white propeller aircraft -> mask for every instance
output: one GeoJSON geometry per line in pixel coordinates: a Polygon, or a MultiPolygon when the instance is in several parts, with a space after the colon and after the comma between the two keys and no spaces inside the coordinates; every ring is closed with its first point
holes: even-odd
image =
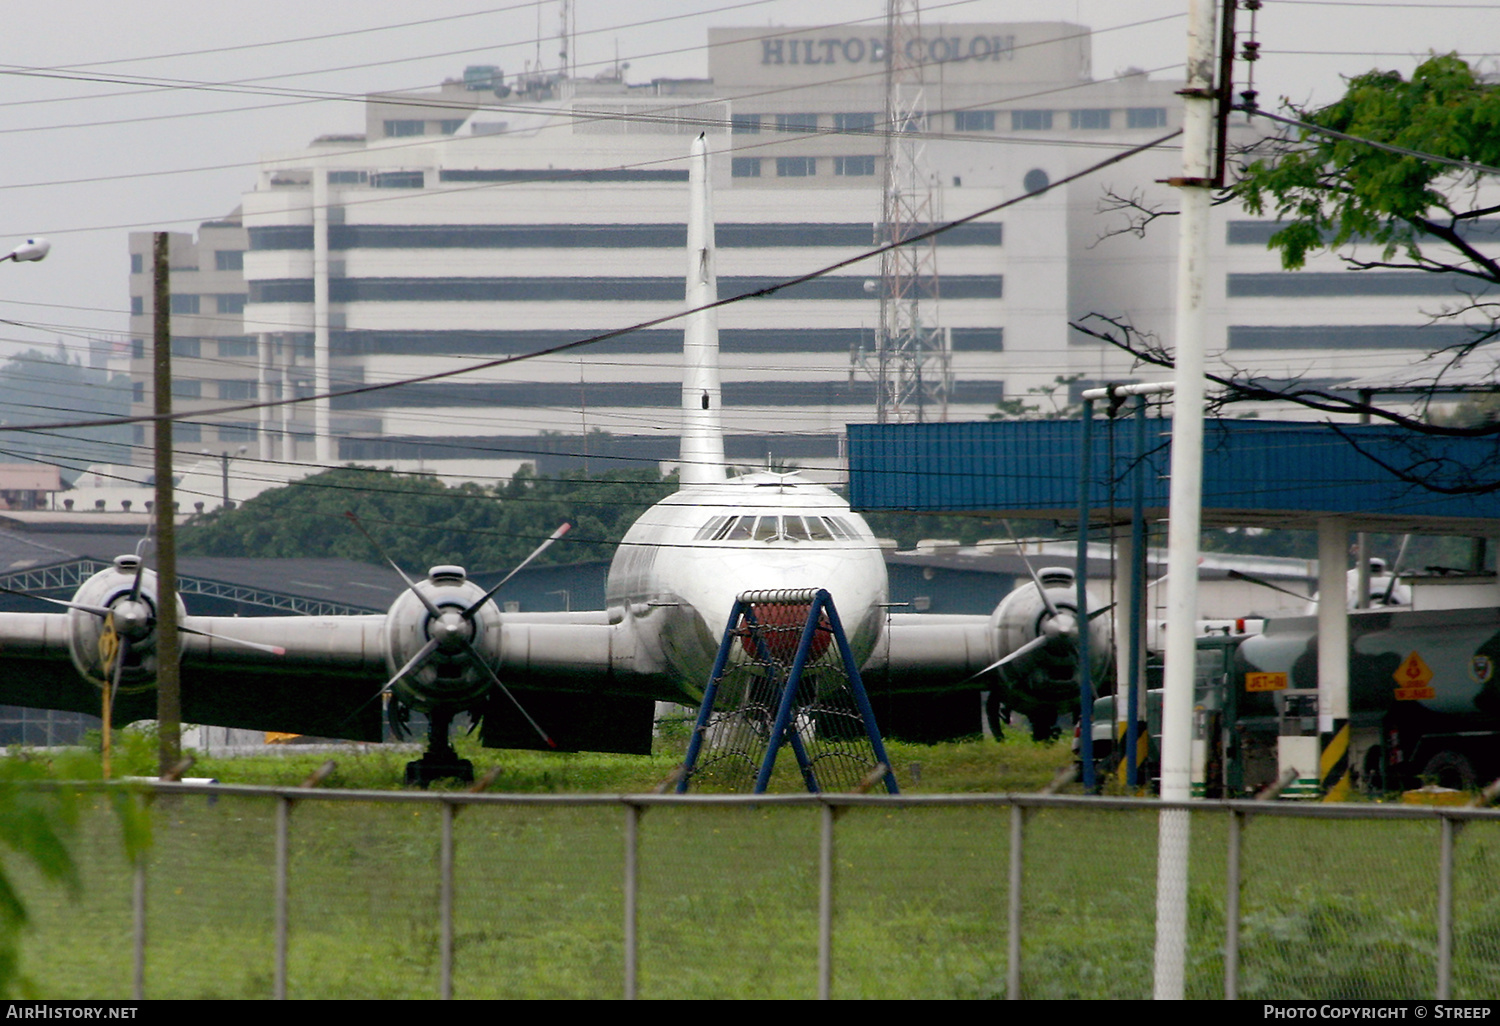
{"type": "MultiPolygon", "coordinates": [[[[1028,713],[1045,731],[1073,695],[1077,621],[1071,571],[1048,571],[1006,597],[989,616],[891,613],[884,557],[869,527],[836,492],[791,473],[728,474],[721,426],[716,313],[706,309],[690,315],[685,328],[680,490],[644,513],[625,535],[609,568],[605,611],[559,613],[503,613],[460,567],[438,566],[404,592],[385,615],[241,618],[193,616],[178,607],[183,637],[182,710],[185,721],[378,741],[382,694],[430,716],[433,734],[414,780],[446,775],[458,764],[446,737],[452,716],[467,710],[482,717],[481,740],[491,746],[649,753],[655,700],[698,705],[733,603],[743,591],[822,588],[830,591],[870,693],[1001,689],[1008,707],[1028,713]]],[[[111,684],[117,723],[154,716],[156,581],[135,556],[124,556],[82,585],[66,613],[0,613],[0,703],[98,712],[100,687],[111,684]]],[[[686,306],[701,309],[717,298],[707,144],[700,135],[691,154],[686,306]]],[[[1106,624],[1090,617],[1097,672],[1110,659],[1106,624]]]]}

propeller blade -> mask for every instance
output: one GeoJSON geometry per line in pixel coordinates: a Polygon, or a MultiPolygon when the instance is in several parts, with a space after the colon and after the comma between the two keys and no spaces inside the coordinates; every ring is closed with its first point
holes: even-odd
{"type": "Polygon", "coordinates": [[[1005,656],[967,678],[965,682],[975,679],[1001,667],[1018,658],[1045,645],[1050,639],[1047,635],[1042,635],[1024,644],[1005,656]]]}
{"type": "Polygon", "coordinates": [[[11,594],[73,609],[84,611],[102,617],[108,616],[112,611],[107,607],[93,606],[69,601],[51,598],[22,591],[0,587],[0,593],[11,594]]]}
{"type": "Polygon", "coordinates": [[[570,530],[572,525],[568,522],[564,522],[524,560],[483,596],[462,612],[462,616],[467,620],[472,620],[474,614],[500,590],[504,585],[555,542],[570,530]]]}
{"type": "Polygon", "coordinates": [[[375,697],[378,697],[388,691],[399,680],[426,660],[438,647],[438,641],[434,639],[429,641],[399,670],[382,687],[375,697]]]}
{"type": "Polygon", "coordinates": [[[114,657],[113,678],[110,688],[112,697],[118,694],[123,678],[123,672],[129,652],[129,637],[122,635],[117,635],[117,646],[114,657]]]}
{"type": "Polygon", "coordinates": [[[382,548],[364,527],[353,511],[346,511],[345,515],[356,528],[397,573],[422,603],[433,618],[440,618],[441,614],[437,608],[424,593],[417,589],[416,585],[405,573],[394,560],[389,557],[382,548]]]}
{"type": "Polygon", "coordinates": [[[492,682],[512,703],[542,740],[547,744],[549,748],[557,749],[556,743],[527,712],[518,700],[472,646],[467,645],[478,664],[490,678],[492,682]]]}
{"type": "Polygon", "coordinates": [[[1253,575],[1232,569],[1227,572],[1227,576],[1233,579],[1239,579],[1306,601],[1313,601],[1309,596],[1295,592],[1253,575]]]}
{"type": "Polygon", "coordinates": [[[1387,606],[1391,605],[1393,593],[1399,579],[1399,571],[1406,554],[1411,535],[1407,533],[1403,538],[1395,560],[1389,570],[1390,578],[1381,603],[1387,606]]]}
{"type": "MultiPolygon", "coordinates": [[[[430,641],[371,697],[354,708],[342,723],[346,724],[352,721],[367,707],[373,702],[386,695],[397,681],[412,670],[435,651],[438,646],[436,641],[430,641]]],[[[399,735],[404,735],[404,728],[397,729],[394,721],[392,721],[393,730],[399,735]]]]}
{"type": "Polygon", "coordinates": [[[278,656],[284,656],[287,650],[283,647],[239,639],[179,625],[178,632],[207,637],[219,641],[238,645],[265,652],[278,656]]]}
{"type": "Polygon", "coordinates": [[[1026,553],[1016,537],[1008,520],[1001,520],[1025,565],[1037,589],[1050,616],[1056,617],[1058,613],[1026,553]]]}
{"type": "Polygon", "coordinates": [[[143,551],[149,540],[149,526],[148,534],[139,541],[136,548],[137,568],[129,597],[131,601],[138,601],[145,565],[143,551]]]}

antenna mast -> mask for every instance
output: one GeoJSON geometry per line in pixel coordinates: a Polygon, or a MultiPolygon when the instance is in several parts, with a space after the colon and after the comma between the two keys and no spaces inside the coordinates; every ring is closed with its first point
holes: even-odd
{"type": "MultiPolygon", "coordinates": [[[[876,419],[879,423],[932,420],[945,421],[952,380],[951,357],[945,332],[937,326],[936,310],[939,291],[935,240],[890,250],[882,256],[880,287],[880,318],[873,357],[861,352],[859,363],[876,381],[876,419]]],[[[887,0],[884,170],[882,218],[876,243],[890,244],[917,234],[936,222],[935,182],[926,158],[927,113],[922,62],[913,59],[911,43],[921,37],[919,0],[887,0]]]]}

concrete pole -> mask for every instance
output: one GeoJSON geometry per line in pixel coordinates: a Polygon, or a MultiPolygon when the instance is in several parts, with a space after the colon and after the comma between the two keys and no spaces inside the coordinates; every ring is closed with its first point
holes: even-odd
{"type": "MultiPolygon", "coordinates": [[[[1213,0],[1189,0],[1187,79],[1184,95],[1183,174],[1173,184],[1179,186],[1181,207],[1175,321],[1175,397],[1169,502],[1167,622],[1164,677],[1161,796],[1164,801],[1187,801],[1190,797],[1192,707],[1195,671],[1195,628],[1197,617],[1197,566],[1201,525],[1204,373],[1204,284],[1209,242],[1209,213],[1214,121],[1215,20],[1213,0]]],[[[1186,810],[1163,809],[1159,815],[1154,998],[1179,1000],[1184,997],[1190,820],[1186,810]]]]}
{"type": "MultiPolygon", "coordinates": [[[[263,332],[256,334],[257,398],[261,403],[272,398],[271,383],[272,342],[270,333],[263,332]]],[[[270,461],[276,458],[273,435],[276,417],[282,412],[279,408],[263,407],[258,412],[257,452],[259,460],[270,461]]]]}
{"type": "Polygon", "coordinates": [[[1321,789],[1327,801],[1341,801],[1347,799],[1349,788],[1349,628],[1346,594],[1348,554],[1348,522],[1339,518],[1322,518],[1318,524],[1319,568],[1318,635],[1318,666],[1320,758],[1319,775],[1321,789]]]}
{"type": "Polygon", "coordinates": [[[159,775],[166,776],[181,760],[181,698],[179,656],[180,651],[176,601],[175,516],[171,406],[172,392],[169,263],[169,233],[157,231],[153,238],[154,268],[154,333],[153,356],[154,384],[153,411],[156,416],[154,430],[155,512],[157,540],[157,583],[156,610],[157,702],[159,775]]]}

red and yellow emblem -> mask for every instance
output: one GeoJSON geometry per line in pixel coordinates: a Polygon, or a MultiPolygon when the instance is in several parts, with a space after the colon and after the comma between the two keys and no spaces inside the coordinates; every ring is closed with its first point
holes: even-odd
{"type": "Polygon", "coordinates": [[[1435,698],[1435,690],[1430,686],[1434,674],[1417,651],[1412,651],[1393,674],[1396,683],[1395,696],[1396,700],[1426,700],[1435,698]]]}

